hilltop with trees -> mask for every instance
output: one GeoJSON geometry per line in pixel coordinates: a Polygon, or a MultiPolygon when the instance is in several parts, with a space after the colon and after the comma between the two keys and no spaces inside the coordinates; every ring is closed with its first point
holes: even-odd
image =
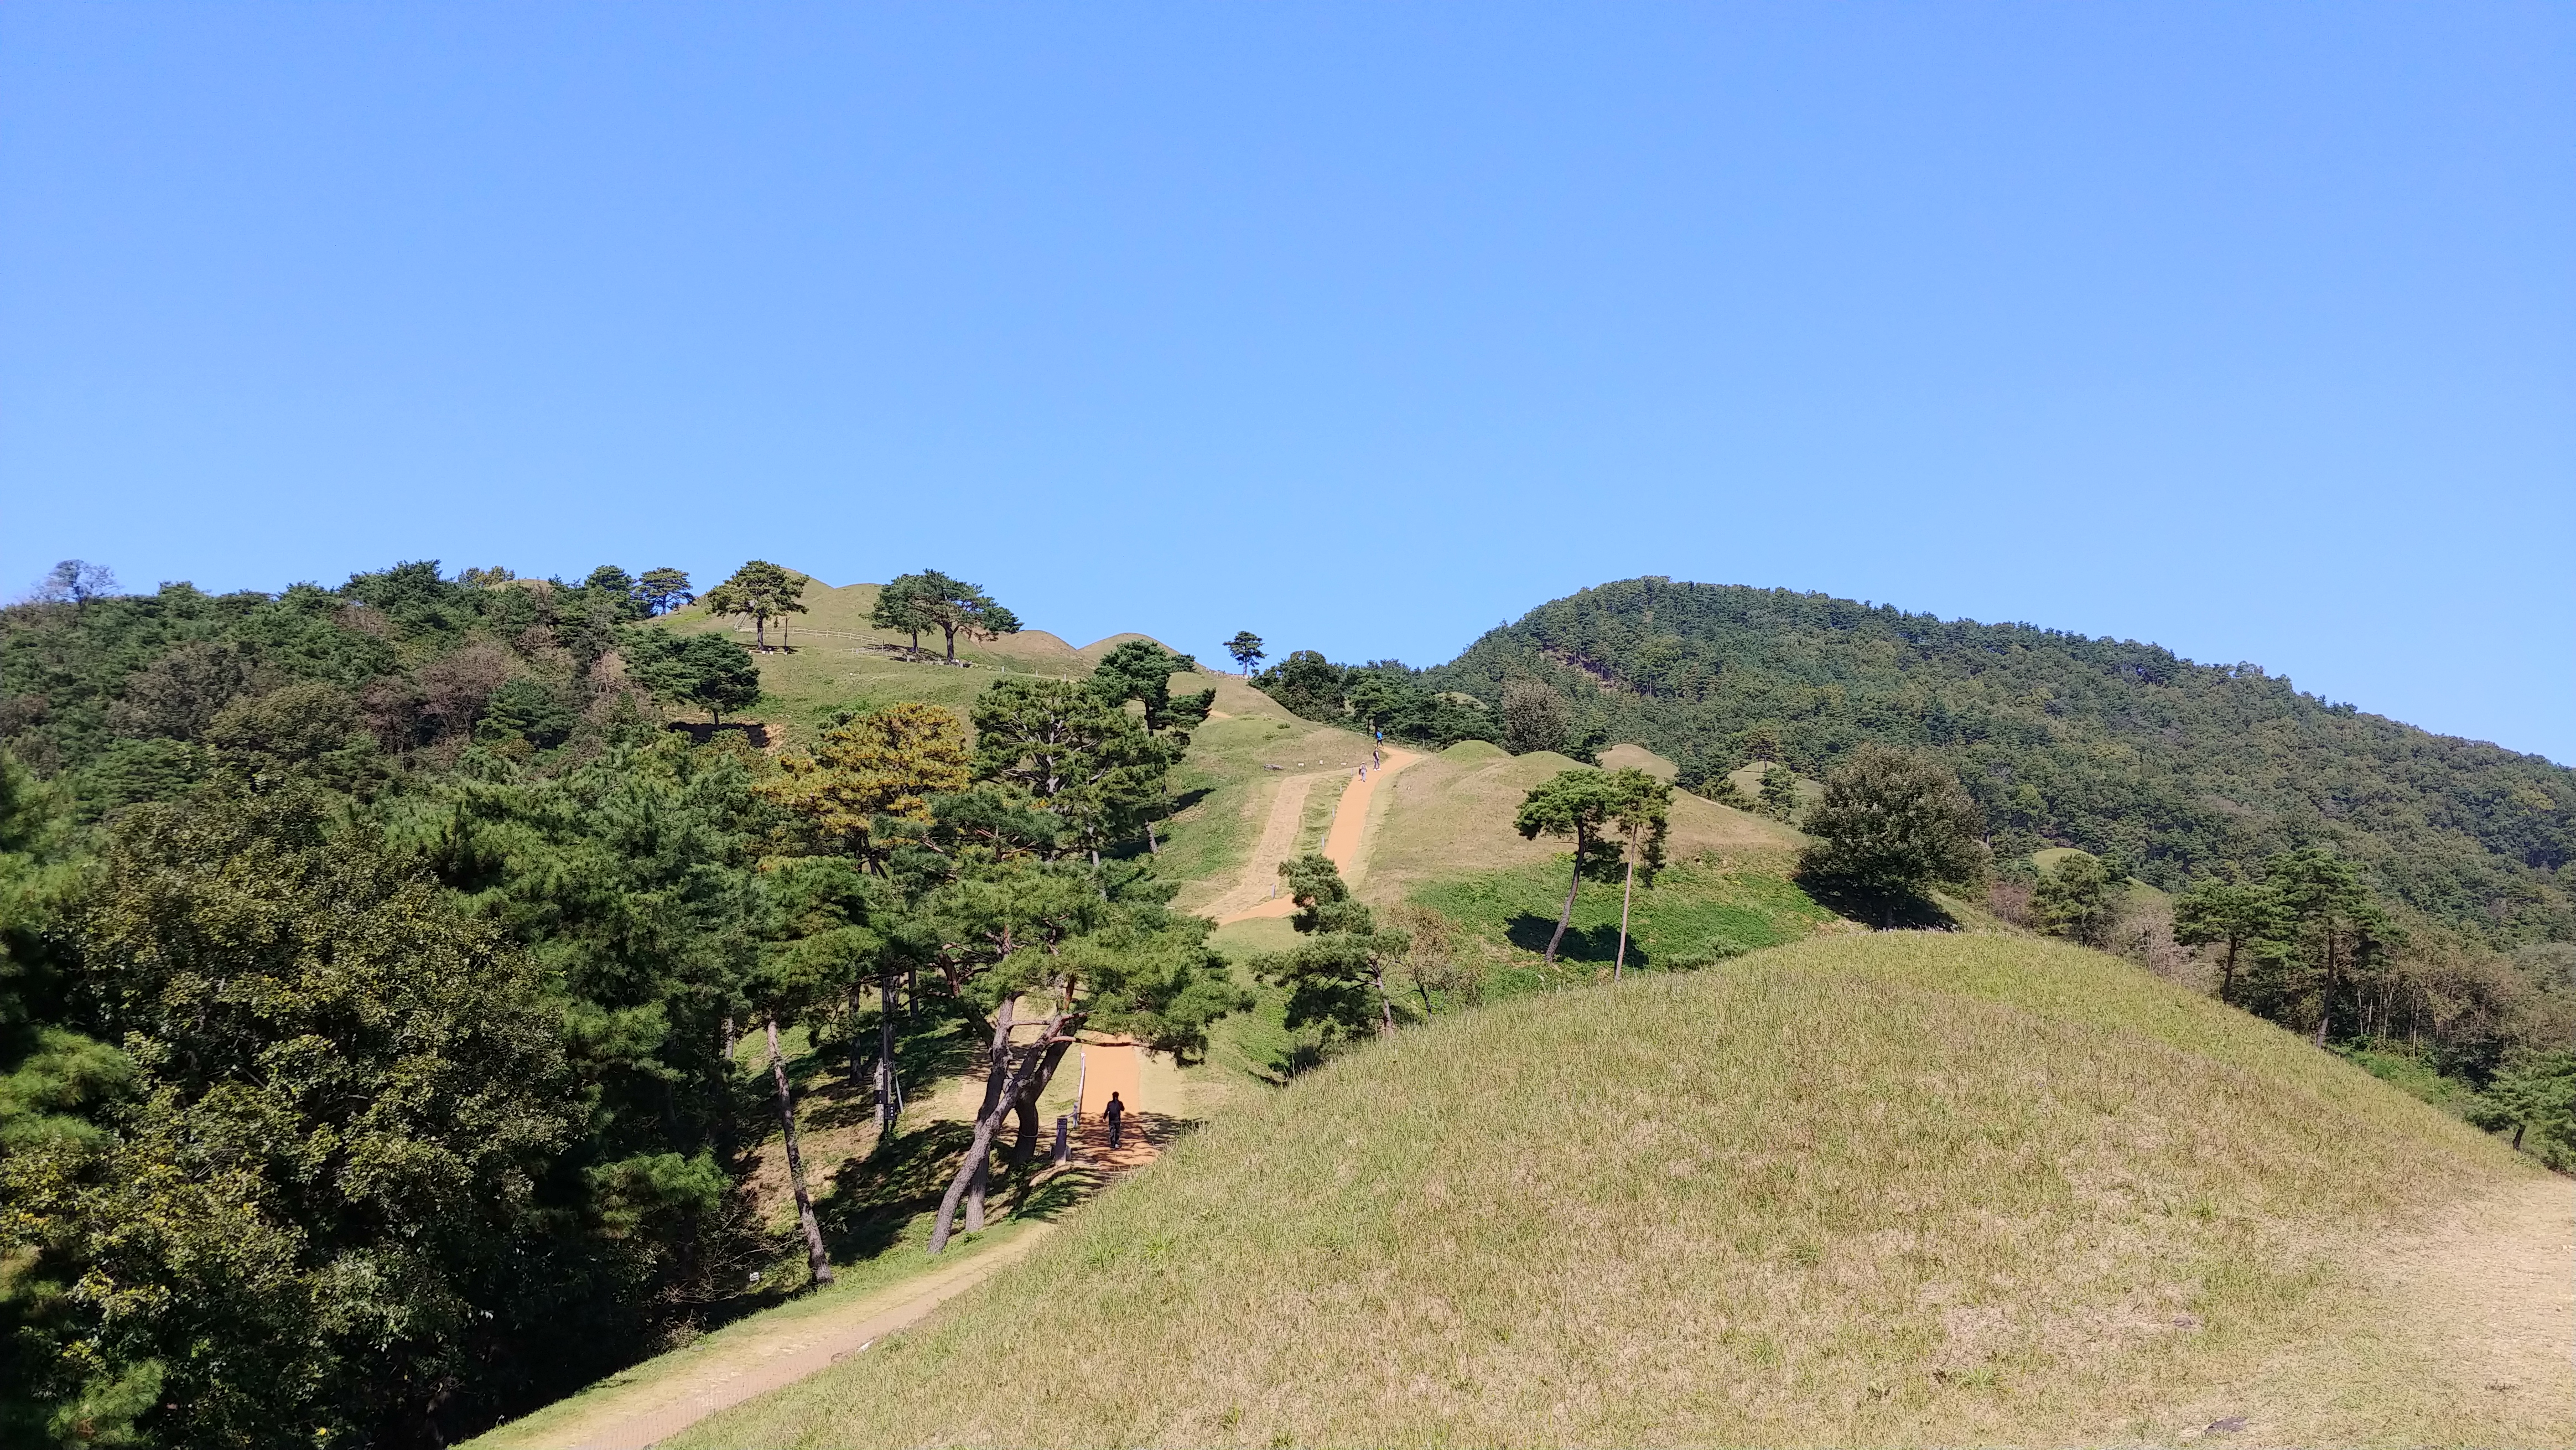
{"type": "MultiPolygon", "coordinates": [[[[1950,620],[1820,595],[1645,578],[1606,584],[1544,605],[1479,640],[1453,661],[1413,677],[1424,692],[1461,691],[1499,709],[1533,686],[1558,700],[1564,741],[1635,740],[1682,763],[1684,787],[1704,788],[1751,759],[1819,778],[1866,743],[1926,753],[1948,767],[1979,806],[1995,860],[2009,863],[2047,845],[2080,847],[2167,891],[2301,845],[2327,847],[2369,872],[2392,901],[2497,946],[2576,937],[2576,770],[2486,744],[2439,736],[2302,693],[2255,665],[2196,665],[2155,646],[2012,624],[1950,620]]],[[[1320,691],[1290,697],[1307,714],[1320,691]]]]}

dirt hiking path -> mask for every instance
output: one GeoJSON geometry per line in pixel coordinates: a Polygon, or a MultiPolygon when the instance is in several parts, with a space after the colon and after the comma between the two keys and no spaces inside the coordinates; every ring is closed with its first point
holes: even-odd
{"type": "Polygon", "coordinates": [[[2388,1247],[2382,1276],[2404,1320],[2433,1333],[2463,1397],[2481,1408],[2501,1443],[2576,1444],[2576,1186],[2554,1177],[2527,1182],[2479,1200],[2430,1235],[2388,1247]]]}
{"type": "Polygon", "coordinates": [[[2232,1382],[2210,1387],[2175,1408],[2175,1443],[2243,1450],[2296,1450],[2327,1445],[2576,1446],[2576,1183],[2535,1176],[2468,1198],[2416,1229],[2396,1231],[2357,1254],[2350,1300],[2301,1342],[2288,1344],[2232,1382]]]}
{"type": "Polygon", "coordinates": [[[604,1390],[578,1414],[533,1435],[511,1435],[507,1426],[493,1436],[494,1443],[554,1450],[643,1450],[716,1412],[809,1375],[887,1335],[921,1320],[939,1305],[1023,1256],[1051,1231],[1052,1225],[1037,1221],[1007,1241],[921,1275],[820,1311],[725,1335],[694,1362],[669,1374],[604,1390]]]}
{"type": "MultiPolygon", "coordinates": [[[[1279,864],[1295,854],[1299,826],[1307,796],[1316,782],[1332,780],[1340,772],[1321,772],[1284,780],[1261,837],[1246,866],[1244,879],[1205,911],[1221,925],[1248,919],[1289,916],[1295,908],[1286,896],[1272,897],[1279,864]]],[[[1372,801],[1378,788],[1392,775],[1423,758],[1417,753],[1383,746],[1383,762],[1362,775],[1347,778],[1322,850],[1348,881],[1356,881],[1372,801]]]]}

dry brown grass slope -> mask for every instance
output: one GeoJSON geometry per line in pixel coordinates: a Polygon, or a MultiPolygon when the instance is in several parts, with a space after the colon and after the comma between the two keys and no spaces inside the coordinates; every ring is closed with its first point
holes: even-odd
{"type": "Polygon", "coordinates": [[[2491,1141],[2288,1035],[2095,953],[1993,936],[1880,934],[1816,939],[1697,973],[1530,998],[1440,1021],[1339,1061],[1196,1135],[944,1316],[682,1436],[683,1446],[2004,1444],[2177,1443],[2241,1418],[2228,1444],[2564,1444],[2576,1438],[2576,1394],[2564,1356],[2480,1353],[2478,1327],[2402,1294],[2386,1246],[2434,1240],[2469,1206],[2569,1196],[2491,1141]]]}

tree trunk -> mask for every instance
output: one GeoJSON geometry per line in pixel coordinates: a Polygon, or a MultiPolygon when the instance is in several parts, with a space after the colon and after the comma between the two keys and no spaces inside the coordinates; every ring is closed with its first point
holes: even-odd
{"type": "Polygon", "coordinates": [[[954,642],[957,631],[955,626],[943,624],[943,628],[945,632],[945,644],[946,658],[950,663],[954,663],[954,642]]]}
{"type": "Polygon", "coordinates": [[[2325,973],[2320,993],[2319,1018],[2315,1032],[2315,1045],[2321,1049],[2326,1045],[2331,1007],[2331,997],[2335,982],[2336,958],[2334,934],[2330,928],[2325,935],[2325,973]]]}
{"type": "MultiPolygon", "coordinates": [[[[986,1094],[976,1119],[976,1127],[966,1156],[943,1196],[928,1249],[934,1255],[943,1251],[961,1201],[971,1188],[978,1188],[1001,1117],[993,1108],[1001,1101],[1009,1034],[1013,1021],[1016,998],[1004,997],[994,1017],[988,1059],[986,1094]]],[[[980,1227],[980,1212],[970,1211],[969,1232],[980,1227]]],[[[980,1191],[975,1202],[980,1205],[980,1191]]]]}
{"type": "Polygon", "coordinates": [[[1007,1045],[1013,1007],[1007,999],[996,1017],[994,1062],[983,1107],[966,1158],[944,1194],[933,1229],[929,1252],[943,1252],[961,1201],[973,1192],[965,1229],[971,1232],[981,1227],[980,1207],[989,1174],[991,1152],[1003,1121],[1024,1097],[1035,1097],[1070,1043],[1068,1028],[1079,1015],[1061,1005],[1044,1023],[1040,1038],[1016,1054],[1007,1045]]]}
{"type": "Polygon", "coordinates": [[[1159,856],[1159,846],[1153,820],[1149,817],[1145,823],[1148,835],[1149,853],[1159,856]]]}
{"type": "Polygon", "coordinates": [[[812,1281],[818,1284],[831,1284],[834,1280],[803,1168],[795,1115],[790,1087],[779,1048],[779,1032],[774,1014],[766,1020],[766,1049],[782,1125],[788,1167],[801,1229],[806,1242],[812,1281]]]}
{"type": "Polygon", "coordinates": [[[1620,980],[1624,969],[1624,956],[1629,930],[1630,910],[1633,897],[1634,873],[1634,862],[1631,858],[1626,864],[1626,882],[1623,892],[1623,905],[1619,940],[1617,954],[1614,960],[1614,982],[1620,980]]]}
{"type": "Polygon", "coordinates": [[[2240,943],[2232,937],[2229,942],[2229,949],[2224,962],[2219,1000],[2224,1004],[2231,1005],[2232,979],[2236,967],[2240,943]]]}
{"type": "Polygon", "coordinates": [[[897,1066],[894,1015],[895,992],[893,974],[889,971],[880,975],[880,1006],[879,1049],[876,1067],[876,1109],[881,1142],[895,1134],[902,1106],[902,1093],[897,1066]]]}
{"type": "Polygon", "coordinates": [[[1381,1003],[1381,1035],[1392,1035],[1394,1028],[1392,1016],[1391,1001],[1385,989],[1381,959],[1373,952],[1369,958],[1373,984],[1381,1003]]]}
{"type": "Polygon", "coordinates": [[[2527,1124],[2520,1121],[2516,1121],[2511,1147],[2517,1152],[2521,1149],[2527,1124]]]}
{"type": "Polygon", "coordinates": [[[1015,1110],[1020,1118],[1020,1133],[1010,1155],[1010,1167],[1015,1172],[1025,1169],[1033,1154],[1040,1126],[1038,1103],[1071,1043],[1051,1038],[1041,1044],[1038,1064],[1025,1074],[1015,1101],[1015,1110]]]}
{"type": "Polygon", "coordinates": [[[1546,955],[1546,964],[1552,968],[1562,938],[1570,922],[1570,917],[1579,887],[1582,860],[1581,839],[1578,835],[1573,869],[1570,877],[1568,893],[1554,934],[1551,939],[1546,955]]]}
{"type": "Polygon", "coordinates": [[[855,979],[847,989],[845,1002],[849,1018],[850,1036],[848,1045],[849,1067],[849,1081],[854,1092],[862,1080],[871,1079],[871,1068],[858,1026],[863,1006],[864,987],[855,979]]]}
{"type": "Polygon", "coordinates": [[[1035,1103],[1024,1095],[1013,1104],[1012,1110],[1018,1121],[1018,1130],[1008,1155],[1010,1169],[1015,1172],[1025,1168],[1032,1159],[1040,1129],[1040,1120],[1035,1103]]]}
{"type": "Polygon", "coordinates": [[[755,613],[755,625],[756,647],[761,652],[768,652],[765,640],[765,616],[755,613]]]}

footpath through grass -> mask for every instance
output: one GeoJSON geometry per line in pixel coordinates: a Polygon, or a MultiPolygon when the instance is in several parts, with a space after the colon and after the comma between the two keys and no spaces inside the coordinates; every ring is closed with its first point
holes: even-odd
{"type": "Polygon", "coordinates": [[[836,1282],[700,1336],[662,1354],[611,1375],[584,1390],[465,1442],[465,1450],[549,1450],[588,1443],[601,1429],[682,1397],[699,1385],[752,1371],[786,1345],[899,1298],[905,1286],[978,1262],[1033,1229],[1041,1220],[1034,1217],[1005,1219],[983,1233],[960,1237],[946,1254],[934,1259],[927,1251],[927,1218],[908,1226],[901,1242],[873,1258],[838,1268],[836,1282]]]}

